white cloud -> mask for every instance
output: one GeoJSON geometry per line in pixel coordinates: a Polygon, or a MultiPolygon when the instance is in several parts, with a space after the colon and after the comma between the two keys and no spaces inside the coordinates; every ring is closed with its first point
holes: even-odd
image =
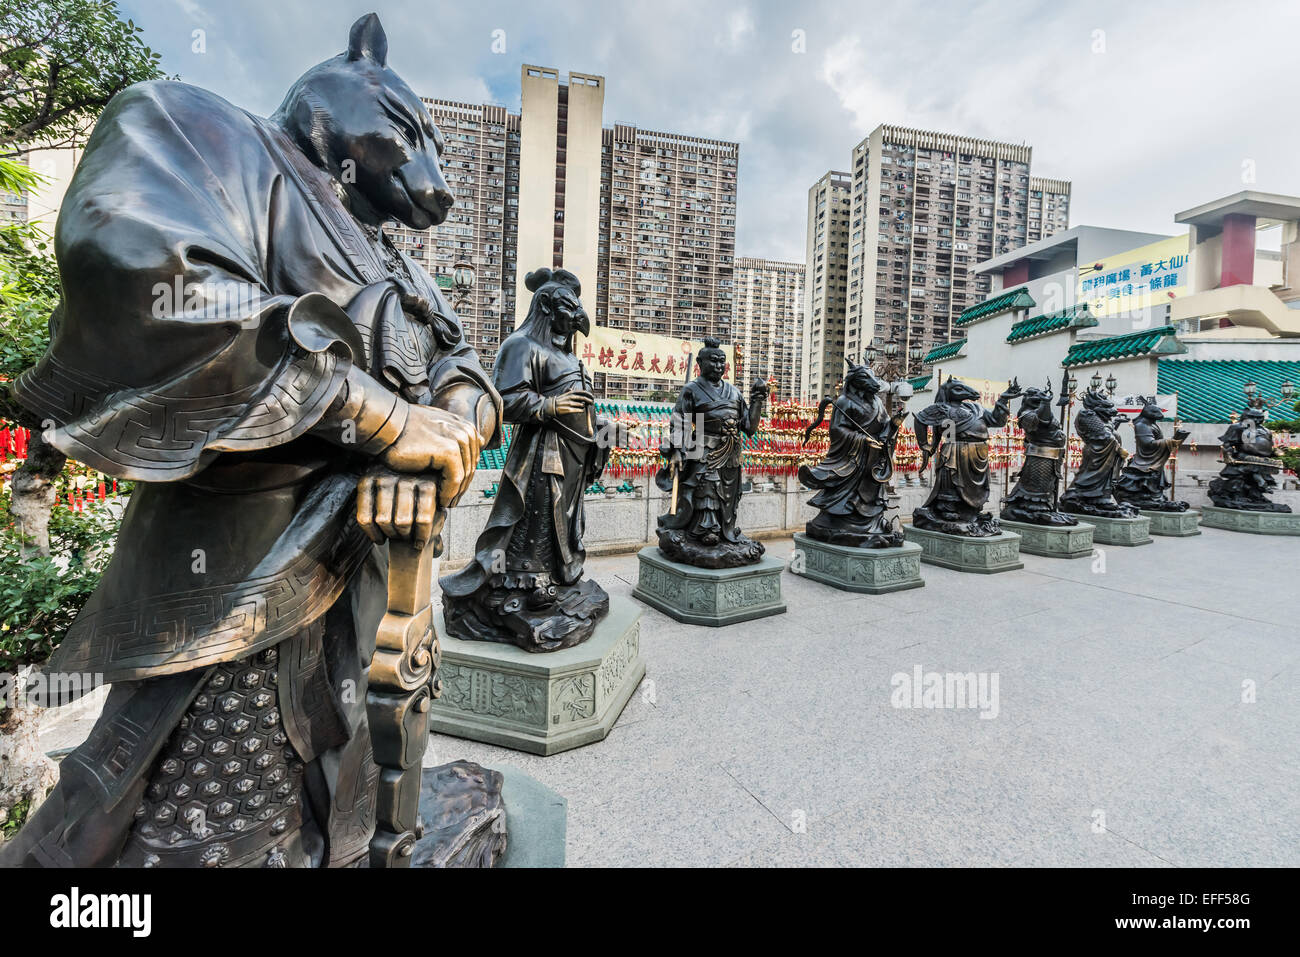
{"type": "MultiPolygon", "coordinates": [[[[1096,0],[1084,6],[1039,0],[950,0],[920,5],[861,0],[753,0],[725,5],[686,0],[658,0],[649,7],[596,0],[544,0],[431,6],[402,0],[374,0],[390,36],[390,60],[415,89],[430,96],[475,101],[497,96],[515,109],[521,61],[606,75],[606,121],[741,142],[737,253],[802,260],[807,186],[828,169],[846,167],[852,146],[882,121],[1032,144],[1034,172],[1074,181],[1073,221],[1171,233],[1175,211],[1241,188],[1242,160],[1254,159],[1260,190],[1300,193],[1300,126],[1293,123],[1294,37],[1300,33],[1300,4],[1283,0],[1228,6],[1208,0],[1096,0]],[[507,54],[491,54],[491,31],[507,30],[507,54]],[[807,53],[791,51],[791,30],[806,31],[807,53]],[[1105,53],[1094,53],[1095,30],[1104,30],[1105,53]]],[[[164,54],[163,67],[260,113],[274,109],[292,80],[312,64],[343,49],[350,24],[362,8],[343,0],[178,0],[122,0],[122,9],[144,27],[146,42],[164,54]],[[208,26],[208,55],[189,54],[190,30],[208,26]]]]}
{"type": "Polygon", "coordinates": [[[900,122],[905,110],[904,101],[897,91],[887,90],[871,73],[861,37],[849,34],[836,42],[823,55],[821,66],[821,78],[834,92],[841,106],[853,115],[853,128],[861,138],[882,122],[900,122]]]}

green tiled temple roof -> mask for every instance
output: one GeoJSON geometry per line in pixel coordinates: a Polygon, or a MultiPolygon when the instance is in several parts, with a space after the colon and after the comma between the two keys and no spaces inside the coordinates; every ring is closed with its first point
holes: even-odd
{"type": "Polygon", "coordinates": [[[927,386],[933,377],[933,374],[908,379],[908,381],[914,391],[921,391],[927,386]]]}
{"type": "Polygon", "coordinates": [[[1168,355],[1185,353],[1188,349],[1177,340],[1174,327],[1168,325],[1119,336],[1113,336],[1077,343],[1071,347],[1062,363],[1065,367],[1093,364],[1139,357],[1145,355],[1168,355]]]}
{"type": "Polygon", "coordinates": [[[1011,310],[1032,308],[1036,303],[1025,289],[1016,289],[986,300],[964,311],[955,321],[955,325],[962,326],[1011,310]]]}
{"type": "Polygon", "coordinates": [[[1065,310],[1026,319],[1013,325],[1006,339],[1007,343],[1014,343],[1056,332],[1073,328],[1084,328],[1097,326],[1099,322],[1089,311],[1087,303],[1082,303],[1065,310]]]}
{"type": "Polygon", "coordinates": [[[937,346],[926,353],[922,360],[926,364],[931,364],[957,356],[968,340],[963,338],[937,346]]]}
{"type": "MultiPolygon", "coordinates": [[[[1281,385],[1285,380],[1300,384],[1300,361],[1194,360],[1167,360],[1157,364],[1157,392],[1163,395],[1178,393],[1178,417],[1185,422],[1208,423],[1228,423],[1231,415],[1241,412],[1246,404],[1242,388],[1249,380],[1256,383],[1263,398],[1271,400],[1281,399],[1281,385]]],[[[1272,414],[1273,418],[1293,419],[1299,416],[1291,407],[1294,401],[1280,401],[1272,414]]]]}

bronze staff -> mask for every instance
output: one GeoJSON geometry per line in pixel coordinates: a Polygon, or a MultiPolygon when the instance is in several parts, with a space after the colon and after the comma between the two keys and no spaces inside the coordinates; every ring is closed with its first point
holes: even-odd
{"type": "MultiPolygon", "coordinates": [[[[440,655],[431,617],[432,560],[441,548],[441,539],[436,534],[423,543],[408,538],[389,541],[388,594],[387,610],[379,625],[370,669],[366,705],[374,759],[380,770],[377,798],[377,826],[369,848],[371,868],[409,867],[415,843],[422,836],[423,824],[418,815],[422,759],[428,740],[428,713],[431,702],[441,690],[434,678],[440,655]]],[[[446,513],[439,515],[438,527],[446,513]]]]}

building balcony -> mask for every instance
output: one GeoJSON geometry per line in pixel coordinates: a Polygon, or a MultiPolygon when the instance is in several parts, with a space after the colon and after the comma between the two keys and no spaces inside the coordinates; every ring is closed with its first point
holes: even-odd
{"type": "Polygon", "coordinates": [[[1227,318],[1233,325],[1263,330],[1273,336],[1291,338],[1300,337],[1300,300],[1288,305],[1268,288],[1263,286],[1238,284],[1190,294],[1171,302],[1170,322],[1175,323],[1212,318],[1227,318]]]}

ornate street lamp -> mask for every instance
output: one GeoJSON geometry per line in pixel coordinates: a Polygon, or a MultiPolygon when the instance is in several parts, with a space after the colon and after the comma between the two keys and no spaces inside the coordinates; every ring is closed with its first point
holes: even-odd
{"type": "Polygon", "coordinates": [[[452,265],[452,274],[453,286],[456,296],[454,308],[458,309],[468,302],[470,294],[474,286],[476,277],[475,267],[470,263],[463,261],[458,261],[452,265]]]}
{"type": "Polygon", "coordinates": [[[1102,378],[1099,372],[1095,372],[1090,381],[1090,384],[1093,391],[1100,391],[1102,384],[1102,378]]]}
{"type": "Polygon", "coordinates": [[[925,349],[921,343],[917,342],[910,345],[908,349],[908,374],[910,375],[920,368],[921,362],[925,353],[925,349]]]}
{"type": "Polygon", "coordinates": [[[1117,388],[1117,381],[1114,375],[1112,374],[1108,376],[1106,383],[1106,388],[1109,395],[1113,396],[1117,388]]]}
{"type": "Polygon", "coordinates": [[[1258,393],[1258,387],[1256,383],[1252,381],[1249,381],[1243,385],[1243,392],[1248,399],[1254,399],[1258,393]]]}
{"type": "Polygon", "coordinates": [[[1078,380],[1076,375],[1072,372],[1068,375],[1068,387],[1071,398],[1077,393],[1078,385],[1078,380]]]}
{"type": "Polygon", "coordinates": [[[874,338],[866,347],[864,352],[866,363],[869,365],[873,364],[879,351],[878,347],[874,344],[874,338]]]}
{"type": "Polygon", "coordinates": [[[1281,395],[1284,400],[1291,400],[1295,394],[1295,386],[1290,380],[1286,380],[1281,383],[1280,388],[1281,395]]]}
{"type": "Polygon", "coordinates": [[[896,339],[891,338],[884,347],[883,351],[886,358],[892,361],[898,356],[900,347],[896,339]]]}

